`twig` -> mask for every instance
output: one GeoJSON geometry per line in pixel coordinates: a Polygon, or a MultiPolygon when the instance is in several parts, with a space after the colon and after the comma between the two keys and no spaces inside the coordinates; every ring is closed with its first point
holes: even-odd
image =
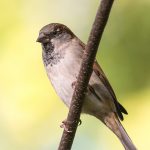
{"type": "Polygon", "coordinates": [[[83,102],[85,94],[88,84],[89,80],[93,70],[93,65],[98,48],[104,29],[107,22],[112,5],[114,0],[101,0],[100,6],[99,7],[97,13],[88,41],[86,48],[84,52],[83,59],[80,70],[79,74],[73,95],[69,111],[67,119],[67,125],[68,131],[72,131],[70,132],[66,132],[66,130],[63,131],[63,133],[58,150],[70,150],[73,142],[78,124],[80,118],[80,114],[82,109],[83,102]]]}

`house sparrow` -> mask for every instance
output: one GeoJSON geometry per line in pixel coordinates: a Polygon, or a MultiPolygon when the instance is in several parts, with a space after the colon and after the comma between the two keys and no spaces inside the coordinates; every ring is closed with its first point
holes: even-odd
{"type": "MultiPolygon", "coordinates": [[[[75,35],[69,28],[62,24],[56,23],[52,23],[45,26],[40,30],[37,42],[40,42],[42,46],[42,55],[45,68],[48,76],[56,92],[65,104],[69,107],[70,105],[74,89],[75,82],[77,78],[81,64],[82,60],[82,56],[85,49],[85,44],[77,37],[75,35]]],[[[127,133],[124,129],[119,120],[123,120],[123,116],[122,113],[127,114],[127,112],[123,106],[118,102],[114,92],[109,82],[99,64],[95,60],[93,67],[93,72],[90,79],[87,89],[82,110],[82,114],[83,113],[89,114],[94,116],[103,122],[107,127],[111,129],[120,140],[126,150],[136,150],[136,148],[133,144],[127,133]]]]}

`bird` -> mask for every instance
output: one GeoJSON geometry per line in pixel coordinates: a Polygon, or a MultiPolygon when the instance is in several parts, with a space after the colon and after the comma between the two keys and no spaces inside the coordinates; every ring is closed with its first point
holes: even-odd
{"type": "MultiPolygon", "coordinates": [[[[51,23],[41,28],[38,35],[37,42],[41,43],[42,47],[42,57],[45,68],[49,79],[57,94],[64,103],[69,107],[70,107],[72,96],[74,91],[75,85],[80,68],[82,61],[82,57],[85,49],[85,45],[67,26],[60,23],[51,23]]],[[[87,90],[86,92],[82,109],[82,113],[91,115],[95,117],[104,123],[119,139],[124,147],[125,150],[137,150],[137,149],[128,135],[121,123],[123,119],[123,113],[128,114],[126,110],[118,101],[115,94],[113,89],[101,67],[98,63],[96,58],[93,65],[93,71],[88,84],[87,90]]]]}

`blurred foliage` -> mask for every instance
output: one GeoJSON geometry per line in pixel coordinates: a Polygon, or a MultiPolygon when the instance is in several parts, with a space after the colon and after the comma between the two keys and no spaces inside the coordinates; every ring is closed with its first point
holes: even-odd
{"type": "Polygon", "coordinates": [[[150,29],[149,31],[150,20],[147,15],[150,8],[150,6],[146,3],[137,3],[136,6],[133,2],[131,3],[126,3],[128,4],[121,6],[123,5],[116,4],[113,11],[112,12],[110,20],[106,30],[106,34],[104,36],[102,47],[102,56],[100,56],[103,62],[109,64],[108,68],[110,69],[108,71],[112,72],[112,76],[117,76],[119,77],[116,83],[116,88],[117,86],[120,90],[118,91],[124,94],[127,93],[138,92],[136,91],[141,90],[146,87],[150,86],[149,82],[150,72],[149,66],[150,64],[150,60],[149,41],[150,29]],[[109,68],[111,66],[109,65],[113,64],[112,69],[109,68]],[[117,9],[117,8],[121,7],[122,6],[122,9],[117,9]],[[122,88],[122,84],[124,88],[122,88]],[[124,93],[124,89],[126,92],[124,93]],[[111,37],[109,36],[112,35],[111,37]]]}
{"type": "MultiPolygon", "coordinates": [[[[40,28],[44,25],[53,22],[58,22],[63,23],[70,27],[76,35],[86,43],[95,15],[100,0],[93,1],[89,0],[54,0],[45,0],[41,1],[31,0],[20,0],[4,1],[0,0],[0,16],[1,20],[0,29],[0,66],[1,70],[0,77],[0,150],[51,150],[56,149],[60,139],[62,131],[59,127],[61,121],[65,119],[67,113],[67,109],[59,99],[55,93],[48,80],[44,69],[41,57],[41,46],[35,42],[40,28]]],[[[150,112],[149,108],[150,102],[150,53],[149,47],[150,23],[149,15],[150,11],[150,0],[133,0],[131,1],[127,0],[125,1],[115,1],[100,47],[97,57],[109,79],[116,93],[119,100],[127,109],[129,114],[123,123],[127,131],[139,149],[149,149],[150,122],[148,119],[150,112]]],[[[100,150],[117,149],[123,149],[120,143],[117,139],[104,125],[94,118],[84,115],[82,117],[83,124],[79,128],[73,146],[73,150],[89,149],[100,150]]]]}

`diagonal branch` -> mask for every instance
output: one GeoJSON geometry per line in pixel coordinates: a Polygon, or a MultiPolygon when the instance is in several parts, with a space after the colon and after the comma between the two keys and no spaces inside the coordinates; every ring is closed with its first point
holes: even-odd
{"type": "Polygon", "coordinates": [[[63,133],[58,150],[70,150],[73,142],[78,124],[80,118],[80,114],[82,109],[83,102],[85,94],[88,84],[89,80],[93,70],[93,65],[96,55],[98,48],[104,29],[107,22],[112,5],[114,0],[101,0],[100,6],[99,7],[97,13],[88,41],[86,48],[83,55],[83,59],[80,70],[79,74],[75,88],[72,99],[68,115],[67,120],[67,127],[70,132],[66,132],[64,129],[63,133]]]}

